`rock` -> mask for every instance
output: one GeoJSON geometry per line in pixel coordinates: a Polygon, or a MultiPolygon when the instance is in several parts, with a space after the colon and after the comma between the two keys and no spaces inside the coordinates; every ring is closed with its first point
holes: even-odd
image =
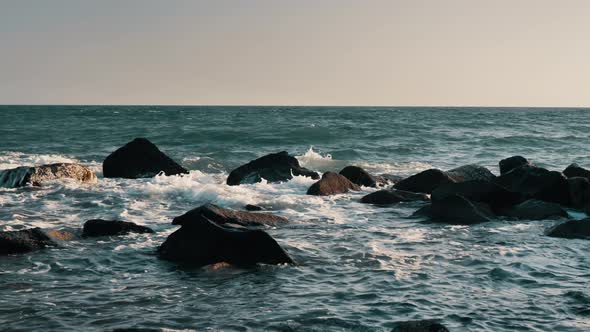
{"type": "Polygon", "coordinates": [[[263,207],[255,205],[249,204],[248,204],[243,208],[248,211],[263,211],[264,209],[263,207]]]}
{"type": "Polygon", "coordinates": [[[373,187],[377,187],[377,182],[376,178],[360,167],[356,166],[347,166],[340,171],[339,174],[347,178],[351,182],[359,186],[373,187]]]}
{"type": "Polygon", "coordinates": [[[438,200],[434,200],[432,201],[430,210],[432,218],[438,221],[451,224],[468,225],[490,221],[495,216],[487,204],[478,202],[473,202],[459,195],[450,195],[438,200]]]}
{"type": "Polygon", "coordinates": [[[130,222],[93,219],[94,220],[89,220],[84,223],[82,234],[82,237],[113,236],[111,235],[122,235],[130,233],[155,233],[151,228],[144,226],[138,225],[134,223],[130,222]]]}
{"type": "Polygon", "coordinates": [[[174,218],[172,225],[182,225],[204,219],[209,220],[219,225],[230,224],[235,224],[247,227],[252,226],[266,226],[277,227],[290,221],[286,218],[267,213],[255,213],[225,209],[212,204],[206,204],[189,211],[182,215],[174,218]]]}
{"type": "Polygon", "coordinates": [[[78,236],[74,233],[69,231],[61,230],[54,230],[50,229],[43,232],[48,236],[55,242],[72,241],[78,239],[78,236]]]}
{"type": "Polygon", "coordinates": [[[432,211],[432,205],[430,204],[427,205],[422,207],[414,212],[411,216],[412,217],[421,217],[434,218],[432,211]]]}
{"type": "Polygon", "coordinates": [[[327,172],[323,174],[321,179],[310,187],[307,192],[308,195],[315,195],[322,196],[345,193],[351,190],[360,190],[360,187],[350,181],[345,177],[339,174],[331,172],[327,172]]]}
{"type": "Polygon", "coordinates": [[[567,180],[570,196],[570,206],[577,209],[583,209],[587,206],[590,206],[590,182],[588,178],[582,177],[568,177],[567,180]]]}
{"type": "Polygon", "coordinates": [[[493,182],[513,192],[521,193],[527,198],[533,198],[549,202],[557,203],[566,206],[570,206],[570,197],[569,186],[565,176],[560,172],[550,171],[540,167],[529,165],[525,165],[514,169],[498,177],[493,182]]]}
{"type": "Polygon", "coordinates": [[[296,158],[289,155],[286,151],[282,152],[266,155],[239,167],[231,172],[226,181],[228,185],[250,184],[260,182],[264,179],[271,183],[285,182],[292,179],[293,175],[310,177],[313,179],[319,179],[319,174],[313,171],[307,169],[300,166],[299,162],[296,158]]]}
{"type": "Polygon", "coordinates": [[[590,170],[588,170],[582,167],[575,163],[574,163],[570,165],[563,171],[563,173],[567,178],[576,177],[582,177],[587,179],[590,180],[590,170]]]}
{"type": "Polygon", "coordinates": [[[395,175],[389,174],[382,174],[380,175],[375,177],[378,186],[394,185],[404,179],[402,176],[395,175]]]}
{"type": "Polygon", "coordinates": [[[105,178],[125,178],[132,179],[153,177],[162,172],[167,175],[187,174],[189,172],[158,149],[158,147],[145,138],[137,138],[110,154],[103,162],[103,174],[105,178]]]}
{"type": "Polygon", "coordinates": [[[444,172],[440,170],[436,169],[430,169],[409,177],[398,182],[393,186],[396,189],[406,191],[421,193],[425,193],[430,194],[433,190],[442,185],[445,184],[456,182],[454,179],[444,172]]]}
{"type": "Polygon", "coordinates": [[[590,218],[579,220],[570,220],[564,223],[559,224],[549,229],[547,233],[548,236],[553,237],[572,239],[586,239],[590,238],[590,218]]]}
{"type": "Polygon", "coordinates": [[[547,202],[531,199],[502,211],[500,214],[502,215],[519,219],[538,220],[551,219],[555,218],[568,217],[568,213],[559,205],[554,203],[547,202]]]}
{"type": "Polygon", "coordinates": [[[476,180],[485,181],[491,181],[497,177],[485,167],[473,164],[466,165],[447,171],[446,174],[452,178],[456,182],[472,181],[476,180]]]}
{"type": "Polygon", "coordinates": [[[361,203],[376,204],[383,205],[390,204],[394,204],[399,202],[420,201],[428,201],[430,197],[426,194],[420,193],[415,193],[406,191],[389,189],[384,189],[369,194],[361,198],[361,203]]]}
{"type": "Polygon", "coordinates": [[[48,246],[55,246],[58,244],[50,238],[44,231],[39,228],[32,228],[16,231],[0,231],[0,255],[24,253],[42,249],[48,246]]]}
{"type": "Polygon", "coordinates": [[[393,328],[392,332],[449,332],[449,330],[443,325],[439,323],[434,320],[420,320],[418,321],[412,321],[398,322],[394,328],[393,328]]]}
{"type": "Polygon", "coordinates": [[[13,169],[4,170],[0,171],[0,187],[14,188],[24,186],[28,184],[35,186],[41,186],[43,182],[52,181],[63,179],[71,179],[86,183],[91,183],[96,182],[97,178],[95,174],[91,170],[84,166],[72,163],[58,163],[31,167],[20,167],[13,169]]]}
{"type": "Polygon", "coordinates": [[[261,230],[229,227],[225,225],[219,225],[205,217],[187,219],[182,216],[174,219],[173,224],[181,224],[181,228],[170,235],[159,248],[158,252],[161,258],[168,260],[189,263],[198,266],[203,266],[222,262],[237,266],[249,267],[258,263],[271,264],[294,263],[288,255],[271,236],[261,230]],[[178,218],[183,219],[180,223],[178,218]]]}
{"type": "Polygon", "coordinates": [[[471,201],[486,203],[494,210],[503,209],[522,202],[525,200],[522,194],[512,192],[498,185],[488,181],[475,180],[456,183],[451,183],[440,186],[433,191],[431,197],[432,200],[440,200],[451,195],[459,195],[471,201]]]}
{"type": "Polygon", "coordinates": [[[527,159],[521,156],[514,156],[507,158],[500,161],[499,164],[500,174],[502,175],[509,172],[514,169],[525,165],[531,165],[527,159]]]}

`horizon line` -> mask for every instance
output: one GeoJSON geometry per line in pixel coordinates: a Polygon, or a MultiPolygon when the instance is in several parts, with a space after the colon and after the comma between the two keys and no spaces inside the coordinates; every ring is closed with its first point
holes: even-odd
{"type": "Polygon", "coordinates": [[[263,104],[177,104],[67,104],[46,104],[36,103],[30,104],[22,103],[14,104],[0,104],[0,107],[9,106],[80,106],[101,107],[118,106],[141,107],[301,107],[328,107],[351,108],[390,108],[394,107],[405,108],[423,108],[427,107],[438,108],[498,108],[511,109],[526,108],[547,109],[551,108],[560,109],[588,109],[590,106],[495,106],[473,105],[330,105],[326,104],[314,105],[293,105],[285,104],[281,105],[263,104]]]}

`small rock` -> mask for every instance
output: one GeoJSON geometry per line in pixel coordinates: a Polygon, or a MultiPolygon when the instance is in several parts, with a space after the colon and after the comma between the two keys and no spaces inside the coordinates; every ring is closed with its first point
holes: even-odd
{"type": "Polygon", "coordinates": [[[256,205],[248,204],[245,207],[246,210],[249,211],[263,211],[264,209],[265,208],[256,205]]]}
{"type": "Polygon", "coordinates": [[[369,194],[361,198],[361,203],[376,204],[382,205],[393,204],[401,202],[418,201],[428,201],[430,197],[426,194],[420,193],[415,193],[406,191],[389,189],[384,189],[369,194]]]}
{"type": "Polygon", "coordinates": [[[350,181],[345,177],[339,174],[331,172],[326,172],[319,181],[315,183],[308,189],[307,194],[310,195],[317,195],[322,196],[345,193],[351,190],[360,190],[360,187],[350,181]]]}
{"type": "Polygon", "coordinates": [[[360,167],[356,166],[347,166],[338,173],[345,177],[350,181],[358,186],[375,187],[377,186],[377,182],[376,178],[360,167]]]}
{"type": "Polygon", "coordinates": [[[456,182],[454,179],[444,172],[440,170],[436,169],[430,169],[404,179],[400,181],[393,186],[395,189],[419,193],[425,193],[430,194],[433,190],[442,185],[456,182]]]}
{"type": "Polygon", "coordinates": [[[78,164],[68,163],[57,163],[55,164],[42,165],[33,167],[20,167],[13,169],[9,169],[0,171],[0,187],[12,188],[21,187],[30,184],[34,186],[40,186],[45,182],[63,179],[72,179],[80,182],[89,183],[96,182],[97,178],[95,174],[91,170],[84,166],[78,164]]]}
{"type": "Polygon", "coordinates": [[[521,156],[513,156],[508,158],[504,159],[499,162],[500,174],[502,175],[511,171],[512,170],[525,165],[531,165],[527,159],[521,156]]]}
{"type": "Polygon", "coordinates": [[[455,168],[446,172],[446,174],[452,178],[456,182],[473,181],[477,180],[482,181],[491,181],[497,177],[485,167],[473,164],[470,164],[455,168]]]}
{"type": "Polygon", "coordinates": [[[563,172],[564,175],[569,178],[574,177],[582,177],[587,179],[590,180],[590,170],[588,170],[582,167],[575,163],[569,165],[563,172]]]}
{"type": "Polygon", "coordinates": [[[122,235],[130,233],[155,233],[152,229],[148,227],[135,224],[131,222],[104,220],[96,219],[86,221],[83,227],[82,236],[85,237],[110,236],[117,235],[122,235]]]}
{"type": "Polygon", "coordinates": [[[412,321],[398,322],[394,328],[393,328],[392,332],[449,332],[449,330],[443,325],[439,323],[434,320],[420,320],[418,321],[412,321]]]}
{"type": "Polygon", "coordinates": [[[172,225],[181,225],[194,222],[203,219],[210,220],[219,225],[230,224],[235,224],[247,227],[254,226],[267,226],[274,227],[282,225],[290,221],[286,218],[267,213],[255,213],[225,209],[212,204],[206,204],[189,211],[182,215],[174,218],[172,225]]]}
{"type": "Polygon", "coordinates": [[[553,237],[572,239],[590,239],[590,218],[579,220],[570,220],[564,223],[559,224],[549,229],[547,233],[548,236],[553,237]]]}
{"type": "Polygon", "coordinates": [[[16,231],[0,231],[0,255],[16,254],[29,252],[42,249],[48,246],[55,246],[58,244],[50,238],[44,231],[39,228],[32,228],[16,231]]]}

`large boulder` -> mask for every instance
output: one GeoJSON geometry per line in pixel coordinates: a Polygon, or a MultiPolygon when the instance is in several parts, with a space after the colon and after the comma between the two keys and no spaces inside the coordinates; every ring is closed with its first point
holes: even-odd
{"type": "Polygon", "coordinates": [[[502,215],[518,219],[537,220],[541,220],[568,217],[568,213],[558,204],[531,199],[502,211],[499,213],[502,215]]]}
{"type": "Polygon", "coordinates": [[[187,174],[189,172],[158,149],[158,147],[145,138],[135,138],[134,140],[126,144],[109,155],[103,162],[103,174],[105,178],[125,178],[132,179],[153,177],[161,172],[167,175],[187,174]]]}
{"type": "Polygon", "coordinates": [[[130,233],[155,233],[152,229],[148,227],[135,224],[136,223],[113,220],[92,219],[85,222],[83,226],[82,236],[85,237],[110,236],[115,235],[122,235],[130,233]]]}
{"type": "Polygon", "coordinates": [[[416,321],[411,321],[397,322],[391,332],[449,332],[449,330],[443,325],[434,320],[420,320],[416,321]]]}
{"type": "Polygon", "coordinates": [[[82,165],[73,163],[57,163],[30,167],[21,167],[10,169],[0,171],[0,187],[12,188],[21,187],[29,184],[35,186],[40,186],[45,182],[66,179],[72,179],[80,182],[91,183],[96,182],[97,178],[93,171],[82,165]]]}
{"type": "Polygon", "coordinates": [[[183,225],[187,223],[191,223],[197,220],[205,219],[210,220],[219,225],[232,224],[248,227],[253,226],[267,226],[274,227],[282,225],[290,221],[286,218],[267,213],[256,213],[226,209],[212,204],[206,204],[191,210],[180,216],[174,218],[172,224],[177,225],[183,225]]]}
{"type": "Polygon", "coordinates": [[[551,237],[565,238],[572,239],[578,238],[579,239],[590,239],[590,218],[580,220],[570,220],[564,223],[559,224],[551,228],[547,231],[547,235],[551,237]]]}
{"type": "Polygon", "coordinates": [[[482,181],[491,181],[496,177],[491,171],[484,167],[479,165],[472,164],[466,165],[452,169],[445,173],[452,178],[456,182],[473,181],[477,180],[482,181]]]}
{"type": "Polygon", "coordinates": [[[373,176],[366,171],[362,168],[357,166],[347,166],[340,171],[339,174],[345,177],[353,183],[359,186],[373,187],[377,187],[377,178],[373,176]]]}
{"type": "Polygon", "coordinates": [[[473,202],[459,195],[450,195],[438,200],[433,200],[430,207],[426,212],[436,221],[452,224],[463,225],[468,225],[490,221],[495,216],[491,209],[487,204],[479,202],[473,202]]]}
{"type": "Polygon", "coordinates": [[[450,183],[457,182],[451,177],[447,173],[437,169],[429,169],[416,174],[402,180],[396,183],[393,187],[396,189],[406,191],[421,193],[425,193],[430,194],[433,190],[442,185],[450,183]]]}
{"type": "Polygon", "coordinates": [[[15,231],[0,231],[0,255],[24,253],[41,249],[50,246],[55,246],[58,244],[40,228],[30,228],[32,229],[27,229],[15,231]]]}
{"type": "Polygon", "coordinates": [[[410,192],[406,191],[391,189],[384,189],[369,194],[361,198],[361,203],[375,204],[380,205],[384,205],[393,204],[401,202],[418,201],[427,201],[430,199],[427,194],[410,192]]]}
{"type": "Polygon", "coordinates": [[[350,181],[345,177],[339,174],[331,172],[325,172],[319,181],[315,183],[308,189],[307,194],[310,195],[324,196],[329,195],[345,193],[351,190],[360,190],[360,187],[350,181]]]}
{"type": "Polygon", "coordinates": [[[471,201],[486,203],[494,210],[502,209],[523,202],[525,198],[521,194],[512,192],[498,185],[488,181],[478,180],[473,180],[457,183],[451,183],[440,186],[433,191],[431,197],[432,200],[440,200],[452,195],[459,195],[471,201]]]}
{"type": "Polygon", "coordinates": [[[171,234],[159,248],[158,252],[161,258],[168,260],[188,263],[197,266],[203,266],[222,262],[237,266],[249,267],[258,263],[271,264],[293,263],[294,262],[272,237],[262,230],[232,227],[227,225],[219,225],[205,217],[190,219],[183,219],[180,223],[177,216],[174,221],[175,225],[181,223],[181,228],[171,234]]]}
{"type": "Polygon", "coordinates": [[[563,172],[564,175],[569,178],[574,177],[582,177],[590,180],[590,170],[588,170],[582,167],[575,163],[573,163],[567,167],[563,172]]]}
{"type": "Polygon", "coordinates": [[[521,156],[517,155],[518,156],[514,156],[501,160],[499,163],[500,174],[502,175],[522,166],[527,165],[531,165],[527,159],[521,156]]]}
{"type": "Polygon", "coordinates": [[[319,173],[307,169],[300,166],[299,161],[294,157],[289,155],[285,150],[279,153],[269,154],[252,161],[233,170],[229,175],[226,182],[229,185],[250,184],[260,182],[264,179],[271,183],[284,182],[290,180],[294,176],[305,176],[314,179],[319,179],[319,173]]]}
{"type": "Polygon", "coordinates": [[[513,192],[519,193],[528,198],[533,198],[549,202],[552,202],[567,206],[570,206],[570,197],[569,186],[565,176],[561,172],[551,171],[540,167],[529,165],[524,165],[514,169],[498,177],[493,182],[513,192]]]}
{"type": "Polygon", "coordinates": [[[567,180],[570,196],[570,206],[574,208],[583,210],[586,206],[590,206],[590,182],[588,178],[582,177],[569,177],[567,180]]]}

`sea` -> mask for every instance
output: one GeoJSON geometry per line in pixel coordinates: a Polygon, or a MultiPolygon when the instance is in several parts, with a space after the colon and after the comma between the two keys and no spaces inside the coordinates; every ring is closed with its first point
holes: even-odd
{"type": "Polygon", "coordinates": [[[573,162],[590,167],[590,110],[569,108],[336,107],[178,106],[0,106],[0,169],[64,162],[88,165],[98,176],[98,183],[86,184],[69,181],[55,181],[38,188],[0,189],[0,231],[39,227],[45,229],[79,229],[86,220],[97,218],[130,221],[153,228],[157,233],[82,239],[33,253],[0,257],[0,329],[4,331],[109,331],[120,328],[146,328],[197,331],[390,331],[397,321],[435,319],[454,331],[590,331],[590,241],[545,237],[546,229],[564,220],[500,220],[469,226],[446,225],[411,216],[424,202],[401,203],[386,208],[359,203],[361,197],[377,189],[364,187],[359,192],[323,197],[305,195],[313,179],[298,176],[288,182],[230,186],[224,184],[230,170],[258,157],[283,150],[297,157],[302,166],[321,172],[338,171],[347,165],[358,165],[372,173],[408,176],[430,168],[445,170],[472,163],[483,165],[498,175],[498,160],[520,154],[538,166],[560,171],[573,162]],[[290,218],[290,224],[266,230],[297,261],[297,265],[261,266],[247,269],[234,268],[188,267],[159,259],[155,250],[178,227],[170,224],[173,218],[208,202],[236,210],[250,204],[269,206],[272,213],[290,218]],[[137,137],[146,137],[188,170],[191,174],[140,179],[115,179],[102,177],[102,162],[108,154],[137,137]]]}

